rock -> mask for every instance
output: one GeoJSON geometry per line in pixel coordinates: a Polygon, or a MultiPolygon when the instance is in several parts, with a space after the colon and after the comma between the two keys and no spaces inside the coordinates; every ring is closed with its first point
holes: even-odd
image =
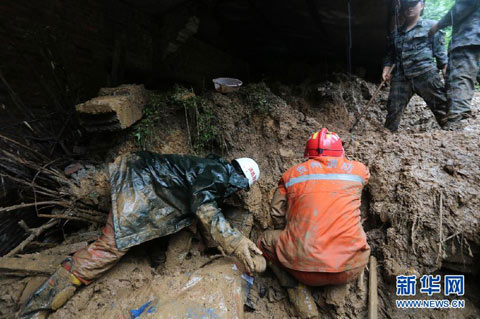
{"type": "Polygon", "coordinates": [[[345,298],[347,294],[348,290],[348,286],[349,285],[345,284],[344,285],[340,285],[326,286],[324,292],[325,300],[327,304],[333,305],[338,307],[342,307],[344,306],[346,301],[345,298]]]}
{"type": "Polygon", "coordinates": [[[241,278],[242,273],[235,268],[232,258],[221,258],[204,267],[197,270],[189,275],[163,276],[157,278],[139,290],[126,295],[122,301],[114,304],[112,308],[105,309],[105,317],[116,318],[129,317],[129,311],[140,307],[151,301],[151,302],[142,314],[140,318],[149,319],[211,318],[240,319],[244,316],[244,309],[245,296],[241,284],[245,281],[241,278]]]}
{"type": "Polygon", "coordinates": [[[79,114],[79,118],[82,125],[88,132],[111,131],[115,131],[122,130],[129,127],[140,119],[143,114],[143,109],[146,103],[147,97],[146,91],[142,85],[123,85],[116,88],[102,88],[99,96],[81,104],[76,105],[76,110],[79,114]]]}

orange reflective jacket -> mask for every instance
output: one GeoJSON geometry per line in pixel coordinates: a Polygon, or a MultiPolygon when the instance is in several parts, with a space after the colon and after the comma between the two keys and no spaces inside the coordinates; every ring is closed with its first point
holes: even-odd
{"type": "Polygon", "coordinates": [[[287,205],[282,205],[285,211],[286,225],[275,246],[277,257],[281,264],[288,268],[301,271],[316,272],[339,272],[352,269],[367,264],[370,248],[366,241],[366,235],[361,225],[360,207],[362,190],[369,178],[369,171],[362,163],[337,157],[317,157],[295,166],[286,171],[280,181],[276,196],[284,196],[287,205]]]}

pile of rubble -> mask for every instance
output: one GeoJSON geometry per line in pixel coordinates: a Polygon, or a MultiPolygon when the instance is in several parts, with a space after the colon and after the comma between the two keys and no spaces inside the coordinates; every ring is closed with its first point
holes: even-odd
{"type": "MultiPolygon", "coordinates": [[[[269,203],[279,178],[286,169],[302,161],[305,140],[314,131],[324,126],[339,133],[347,144],[346,157],[364,162],[371,170],[371,180],[364,193],[362,209],[363,223],[373,255],[378,258],[379,308],[383,317],[398,318],[408,316],[410,312],[395,307],[395,276],[405,274],[418,275],[448,273],[478,276],[480,184],[479,147],[480,117],[480,97],[476,96],[474,102],[474,117],[465,131],[449,132],[440,130],[430,112],[420,99],[414,98],[405,111],[399,133],[393,134],[383,129],[388,91],[383,90],[376,102],[353,134],[347,132],[376,87],[360,79],[337,75],[327,82],[296,87],[280,85],[251,84],[234,93],[224,94],[209,92],[201,97],[204,104],[214,116],[215,145],[226,159],[247,156],[257,160],[262,171],[262,179],[246,194],[228,201],[225,211],[232,223],[254,241],[264,229],[272,228],[269,212],[269,203]]],[[[208,248],[194,227],[174,236],[137,247],[103,278],[84,288],[50,318],[98,318],[102,317],[181,318],[185,317],[226,318],[291,318],[295,316],[282,289],[269,271],[248,278],[236,261],[222,256],[208,248]]],[[[14,310],[59,260],[93,238],[76,233],[77,239],[64,242],[55,253],[45,250],[38,254],[0,259],[1,285],[0,314],[5,316],[14,310]]],[[[313,293],[322,318],[362,318],[367,316],[368,292],[368,271],[354,283],[342,286],[314,288],[313,293]]],[[[185,126],[185,110],[164,112],[160,121],[165,124],[151,150],[161,153],[191,153],[190,133],[185,126]]],[[[109,104],[109,120],[96,122],[89,127],[124,128],[139,119],[132,115],[132,123],[124,121],[120,115],[121,103],[136,105],[139,98],[120,94],[121,88],[98,100],[121,99],[109,104]]],[[[470,284],[465,309],[455,311],[455,316],[479,318],[478,298],[479,292],[470,284]]],[[[107,158],[136,149],[134,142],[128,139],[124,144],[112,148],[107,158]]],[[[424,318],[447,318],[453,315],[453,310],[433,313],[418,310],[415,315],[424,318]]],[[[97,112],[99,103],[90,101],[76,108],[82,112],[97,112]]],[[[95,235],[94,229],[85,230],[85,234],[95,235]]]]}

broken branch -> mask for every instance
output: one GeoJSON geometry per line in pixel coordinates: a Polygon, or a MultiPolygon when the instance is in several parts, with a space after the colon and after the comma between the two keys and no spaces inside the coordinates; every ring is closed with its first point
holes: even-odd
{"type": "Polygon", "coordinates": [[[34,228],[29,229],[30,235],[15,248],[4,256],[9,257],[16,254],[21,251],[31,242],[37,237],[46,231],[54,226],[58,223],[59,223],[59,220],[50,220],[50,221],[40,227],[34,228]]]}
{"type": "Polygon", "coordinates": [[[442,231],[443,223],[443,193],[444,192],[440,191],[439,206],[439,235],[438,252],[436,262],[438,264],[443,256],[443,229],[442,231]]]}
{"type": "Polygon", "coordinates": [[[70,206],[68,202],[60,201],[45,201],[41,202],[36,202],[9,206],[7,207],[0,207],[0,212],[6,212],[19,209],[22,208],[40,205],[56,205],[64,207],[68,207],[70,206]]]}

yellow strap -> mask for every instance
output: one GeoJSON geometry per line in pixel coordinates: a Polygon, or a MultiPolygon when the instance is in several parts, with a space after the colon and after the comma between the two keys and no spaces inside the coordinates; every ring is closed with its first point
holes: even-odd
{"type": "Polygon", "coordinates": [[[82,285],[82,282],[73,274],[69,271],[65,269],[62,265],[63,264],[60,264],[57,269],[58,272],[58,269],[63,268],[65,272],[67,272],[68,273],[70,277],[69,279],[72,284],[78,286],[82,285]]]}
{"type": "Polygon", "coordinates": [[[71,281],[74,285],[79,286],[83,283],[75,276],[76,275],[71,274],[71,281]]]}

